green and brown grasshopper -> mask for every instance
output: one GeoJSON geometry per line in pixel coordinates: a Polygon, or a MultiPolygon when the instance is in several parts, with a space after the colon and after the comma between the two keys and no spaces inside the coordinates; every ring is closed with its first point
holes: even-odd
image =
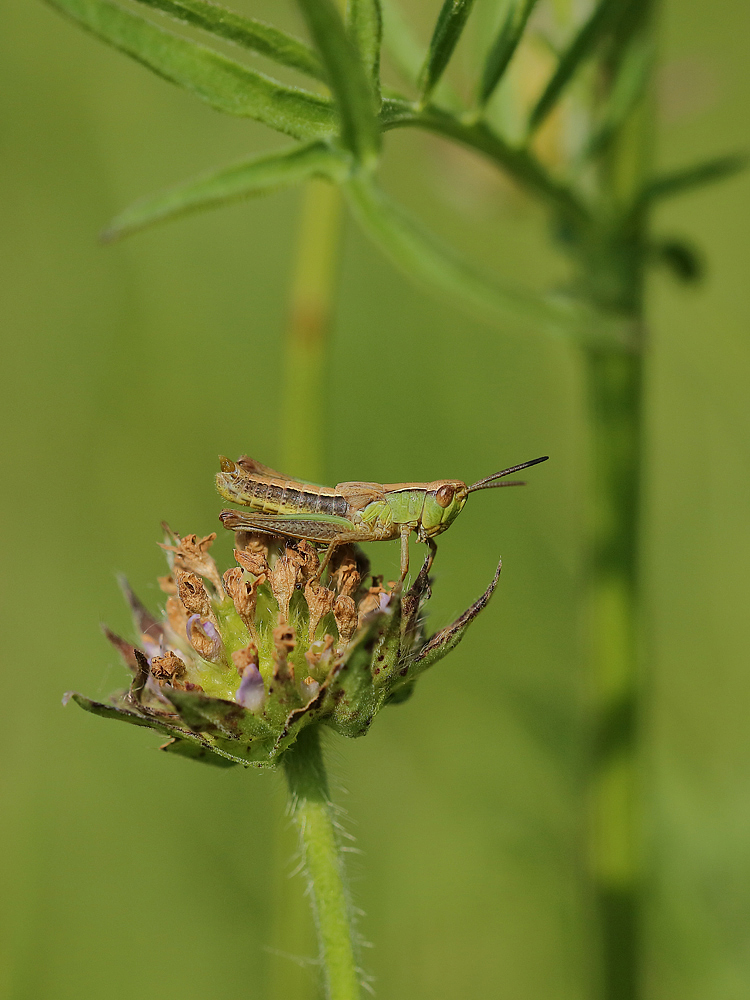
{"type": "Polygon", "coordinates": [[[463,508],[469,494],[478,490],[524,484],[516,481],[506,481],[504,477],[547,460],[545,456],[506,469],[468,486],[460,480],[440,480],[429,483],[380,484],[369,482],[346,482],[330,488],[307,483],[281,474],[246,456],[241,457],[236,463],[222,456],[216,482],[219,493],[227,500],[251,508],[248,513],[225,509],[220,516],[225,528],[265,533],[328,545],[319,575],[323,572],[335,548],[341,544],[396,539],[401,539],[401,581],[405,580],[409,566],[408,538],[412,530],[430,548],[429,569],[437,549],[434,537],[448,528],[463,508]]]}

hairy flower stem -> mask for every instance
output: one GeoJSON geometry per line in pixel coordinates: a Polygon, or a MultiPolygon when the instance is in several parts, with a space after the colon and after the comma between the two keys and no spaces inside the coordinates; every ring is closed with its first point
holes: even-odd
{"type": "Polygon", "coordinates": [[[328,395],[322,388],[326,381],[327,348],[336,278],[341,210],[341,196],[337,188],[321,179],[308,182],[304,195],[297,249],[297,257],[291,292],[285,352],[283,403],[281,418],[281,468],[291,470],[296,476],[319,482],[323,476],[325,407],[328,395]]]}
{"type": "Polygon", "coordinates": [[[318,937],[320,961],[327,1000],[355,1000],[361,995],[354,951],[352,917],[345,880],[343,861],[336,832],[317,726],[309,726],[301,732],[296,742],[283,759],[289,792],[290,812],[298,829],[304,866],[309,882],[311,903],[318,937]]]}

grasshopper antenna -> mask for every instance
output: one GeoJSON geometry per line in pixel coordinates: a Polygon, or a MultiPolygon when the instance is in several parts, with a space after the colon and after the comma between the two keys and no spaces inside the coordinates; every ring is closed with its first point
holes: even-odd
{"type": "Polygon", "coordinates": [[[468,493],[484,489],[525,485],[524,481],[498,481],[511,474],[538,464],[548,460],[549,456],[542,456],[491,475],[477,482],[468,488],[468,493]]]}

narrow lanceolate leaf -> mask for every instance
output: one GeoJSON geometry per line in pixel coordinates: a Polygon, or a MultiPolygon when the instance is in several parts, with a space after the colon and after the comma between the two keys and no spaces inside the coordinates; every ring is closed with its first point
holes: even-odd
{"type": "Polygon", "coordinates": [[[485,106],[503,76],[516,50],[537,0],[520,0],[520,2],[512,3],[505,19],[489,51],[484,65],[479,88],[479,106],[485,106]]]}
{"type": "Polygon", "coordinates": [[[165,752],[192,760],[202,762],[215,767],[224,768],[236,766],[240,761],[228,757],[220,756],[212,749],[200,743],[185,739],[174,738],[162,745],[159,749],[165,752]]]}
{"type": "Polygon", "coordinates": [[[472,123],[462,122],[454,115],[432,105],[421,111],[416,111],[413,104],[401,100],[385,99],[380,117],[383,130],[406,127],[422,128],[460,143],[486,156],[497,165],[504,169],[521,184],[540,195],[569,221],[577,227],[588,224],[590,217],[589,209],[575,191],[556,180],[532,154],[508,143],[496,134],[482,121],[472,123]]]}
{"type": "Polygon", "coordinates": [[[609,26],[611,17],[616,13],[621,4],[621,0],[600,0],[587,20],[581,27],[559,60],[557,68],[531,113],[529,121],[529,131],[534,131],[544,120],[551,111],[583,62],[590,56],[601,38],[609,26]]]}
{"type": "Polygon", "coordinates": [[[347,22],[349,33],[369,77],[372,89],[378,106],[380,95],[380,53],[382,37],[382,16],[380,0],[348,0],[347,9],[347,22]]]}
{"type": "Polygon", "coordinates": [[[380,148],[380,129],[375,113],[374,96],[363,64],[347,33],[343,20],[333,0],[297,0],[326,69],[329,85],[333,92],[339,113],[342,144],[362,163],[373,164],[380,148]]]}
{"type": "Polygon", "coordinates": [[[681,194],[695,187],[723,179],[745,168],[748,164],[748,157],[744,154],[734,154],[714,159],[655,178],[645,187],[638,200],[639,207],[664,198],[681,194]]]}
{"type": "Polygon", "coordinates": [[[299,71],[320,80],[324,80],[324,73],[318,56],[310,47],[300,40],[272,26],[229,10],[216,3],[205,0],[138,0],[143,4],[166,13],[178,20],[188,23],[264,56],[280,64],[299,71]]]}
{"type": "Polygon", "coordinates": [[[335,128],[334,110],[330,101],[306,91],[285,86],[188,39],[180,38],[107,0],[47,0],[51,5],[69,16],[102,40],[131,56],[168,80],[182,86],[219,110],[235,115],[254,119],[297,138],[310,138],[332,133],[335,128]]]}
{"type": "Polygon", "coordinates": [[[474,0],[445,0],[437,21],[420,78],[420,89],[422,102],[426,101],[439,81],[449,61],[458,42],[472,7],[474,0]]]}
{"type": "Polygon", "coordinates": [[[608,320],[575,301],[552,298],[504,288],[452,252],[395,205],[369,178],[354,176],[343,186],[353,213],[364,230],[389,258],[409,276],[448,297],[484,320],[494,323],[513,320],[553,334],[570,336],[587,345],[616,349],[629,348],[632,343],[631,333],[620,324],[608,320]]]}
{"type": "Polygon", "coordinates": [[[600,123],[589,140],[584,151],[585,157],[595,157],[606,151],[633,110],[644,95],[652,72],[654,51],[650,40],[639,39],[632,44],[621,63],[601,117],[600,123]]]}
{"type": "Polygon", "coordinates": [[[324,141],[306,145],[296,145],[274,154],[254,157],[186,181],[170,189],[142,199],[117,216],[102,235],[104,241],[109,242],[154,224],[173,219],[191,212],[220,206],[239,199],[287,187],[315,176],[344,178],[347,170],[347,162],[343,154],[337,154],[324,141]]]}
{"type": "Polygon", "coordinates": [[[440,660],[457,646],[474,620],[489,602],[497,586],[502,568],[502,561],[500,561],[495,572],[493,579],[484,593],[457,619],[453,623],[431,637],[428,641],[416,655],[412,669],[412,674],[416,676],[440,660]]]}

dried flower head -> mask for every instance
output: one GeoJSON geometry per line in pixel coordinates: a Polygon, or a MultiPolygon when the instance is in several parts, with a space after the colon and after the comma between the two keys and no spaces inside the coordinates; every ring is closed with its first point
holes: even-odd
{"type": "Polygon", "coordinates": [[[163,615],[157,616],[148,611],[123,581],[123,588],[133,616],[135,643],[104,630],[132,675],[131,686],[104,704],[73,693],[75,701],[90,712],[151,728],[169,737],[162,750],[222,765],[274,766],[303,727],[321,722],[348,737],[364,735],[382,706],[404,700],[411,693],[416,677],[454,647],[494,591],[501,568],[486,591],[456,622],[427,639],[424,633],[423,605],[430,596],[427,563],[408,592],[370,575],[366,558],[355,546],[343,546],[321,576],[319,554],[309,542],[276,540],[242,531],[236,534],[235,564],[221,576],[210,551],[215,535],[180,537],[169,530],[165,545],[171,573],[158,581],[167,601],[163,615]]]}

